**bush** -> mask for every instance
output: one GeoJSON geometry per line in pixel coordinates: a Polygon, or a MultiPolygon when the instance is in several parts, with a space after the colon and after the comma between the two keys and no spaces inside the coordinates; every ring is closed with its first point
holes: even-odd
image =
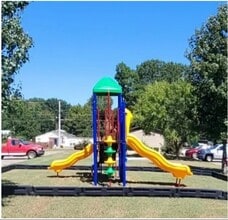
{"type": "Polygon", "coordinates": [[[88,140],[84,140],[80,142],[79,143],[74,145],[74,150],[81,150],[90,143],[88,140]]]}

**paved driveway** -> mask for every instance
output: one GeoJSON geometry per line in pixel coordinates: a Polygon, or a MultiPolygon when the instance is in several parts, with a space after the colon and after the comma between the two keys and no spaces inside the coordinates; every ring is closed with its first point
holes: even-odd
{"type": "MultiPolygon", "coordinates": [[[[27,156],[19,157],[7,156],[5,157],[3,158],[5,159],[1,159],[1,167],[8,166],[8,165],[17,164],[25,161],[29,159],[28,158],[27,156]]],[[[58,153],[55,151],[51,151],[47,150],[46,152],[45,150],[45,154],[41,156],[44,157],[46,154],[46,156],[48,155],[58,153]]]]}
{"type": "Polygon", "coordinates": [[[13,164],[21,163],[22,162],[28,159],[28,158],[27,156],[23,157],[12,157],[8,156],[10,157],[5,157],[5,158],[1,160],[1,165],[2,167],[7,166],[13,164]]]}

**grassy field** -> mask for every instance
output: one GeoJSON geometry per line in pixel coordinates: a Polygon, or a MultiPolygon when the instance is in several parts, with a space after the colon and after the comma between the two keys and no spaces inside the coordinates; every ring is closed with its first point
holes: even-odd
{"type": "MultiPolygon", "coordinates": [[[[228,217],[227,210],[227,201],[209,199],[181,198],[167,198],[145,197],[52,197],[30,196],[10,196],[2,199],[2,217],[5,218],[224,218],[228,217]]],[[[41,186],[43,185],[50,186],[93,186],[90,181],[92,181],[90,171],[76,170],[65,170],[60,173],[61,177],[56,177],[55,171],[47,170],[12,170],[2,174],[2,183],[6,183],[41,186]]],[[[163,186],[172,187],[175,180],[171,174],[162,172],[149,172],[127,171],[127,186],[131,186],[135,187],[139,186],[150,187],[163,186]]],[[[227,191],[227,182],[212,177],[193,175],[194,176],[184,178],[183,183],[188,187],[195,188],[218,189],[227,191]]],[[[65,158],[75,151],[71,150],[65,150],[57,150],[52,154],[44,156],[23,162],[23,164],[38,165],[50,165],[53,160],[65,158]]],[[[198,167],[202,167],[219,168],[216,164],[199,161],[178,160],[173,162],[185,164],[198,167]]],[[[127,166],[153,166],[149,160],[134,160],[128,159],[127,166]]],[[[75,165],[92,165],[92,156],[80,161],[75,165]]],[[[104,178],[102,184],[105,185],[109,182],[104,178]]],[[[113,183],[114,187],[119,184],[113,183]]]]}
{"type": "MultiPolygon", "coordinates": [[[[90,171],[76,170],[63,170],[58,178],[53,171],[47,170],[23,170],[12,170],[8,172],[2,174],[2,183],[6,183],[10,181],[13,184],[25,185],[48,186],[77,186],[81,187],[83,186],[88,187],[92,186],[92,177],[90,171]]],[[[158,187],[165,186],[169,187],[174,186],[175,179],[170,173],[158,172],[127,171],[127,186],[132,187],[158,187]]],[[[227,184],[222,180],[217,179],[213,177],[194,175],[190,177],[186,177],[183,181],[184,187],[199,188],[214,189],[227,190],[227,184]]],[[[108,178],[104,178],[107,176],[102,174],[102,185],[107,186],[109,182],[108,178]]],[[[113,178],[112,186],[119,186],[117,181],[113,178]]],[[[116,179],[119,179],[117,175],[116,179]]]]}
{"type": "MultiPolygon", "coordinates": [[[[75,152],[75,150],[69,149],[56,149],[54,150],[47,150],[47,154],[51,153],[50,155],[41,157],[35,158],[31,160],[27,160],[21,164],[34,165],[50,165],[52,161],[60,159],[64,159],[71,155],[71,154],[75,152]]],[[[220,168],[221,166],[210,162],[198,161],[189,160],[185,160],[180,158],[179,160],[170,160],[171,162],[185,164],[191,166],[201,167],[210,168],[220,168]]],[[[127,162],[127,166],[149,166],[149,167],[153,165],[151,161],[147,159],[139,160],[132,160],[131,161],[132,157],[137,156],[137,158],[142,158],[138,155],[137,154],[133,155],[129,155],[127,162]]],[[[93,160],[92,155],[87,158],[79,161],[76,165],[91,165],[93,160]]]]}
{"type": "Polygon", "coordinates": [[[227,201],[187,198],[162,198],[140,197],[63,197],[39,197],[18,196],[12,197],[4,198],[4,205],[2,208],[2,217],[5,218],[138,218],[212,218],[223,218],[227,217],[227,201]]]}

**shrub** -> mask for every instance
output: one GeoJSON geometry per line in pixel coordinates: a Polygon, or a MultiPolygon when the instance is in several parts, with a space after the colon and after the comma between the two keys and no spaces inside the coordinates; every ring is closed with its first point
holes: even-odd
{"type": "Polygon", "coordinates": [[[81,150],[87,145],[90,143],[88,140],[84,140],[80,142],[79,143],[74,145],[74,150],[81,150]]]}

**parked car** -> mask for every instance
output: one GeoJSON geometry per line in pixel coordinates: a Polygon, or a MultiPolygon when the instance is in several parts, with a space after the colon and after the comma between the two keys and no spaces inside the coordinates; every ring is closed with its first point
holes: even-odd
{"type": "Polygon", "coordinates": [[[200,148],[201,147],[194,147],[196,148],[191,148],[187,150],[186,149],[185,156],[187,157],[196,159],[197,157],[197,153],[200,148]]]}
{"type": "Polygon", "coordinates": [[[8,138],[6,144],[5,142],[2,146],[1,156],[2,160],[5,156],[28,156],[29,159],[39,156],[43,155],[45,152],[42,146],[39,145],[35,143],[14,138],[8,138]]]}
{"type": "MultiPolygon", "coordinates": [[[[223,144],[218,144],[214,145],[214,146],[207,149],[203,149],[199,150],[197,154],[197,158],[203,160],[211,162],[211,161],[216,160],[222,160],[223,154],[223,144]]],[[[228,145],[226,143],[226,149],[228,145]]],[[[227,152],[228,148],[226,151],[227,152]]]]}
{"type": "Polygon", "coordinates": [[[191,148],[182,147],[179,151],[179,156],[185,156],[186,155],[186,151],[190,149],[191,148]]]}
{"type": "Polygon", "coordinates": [[[198,143],[198,144],[187,150],[186,149],[185,156],[187,157],[197,159],[197,154],[199,150],[204,149],[210,148],[211,146],[210,144],[202,143],[198,143]]]}

